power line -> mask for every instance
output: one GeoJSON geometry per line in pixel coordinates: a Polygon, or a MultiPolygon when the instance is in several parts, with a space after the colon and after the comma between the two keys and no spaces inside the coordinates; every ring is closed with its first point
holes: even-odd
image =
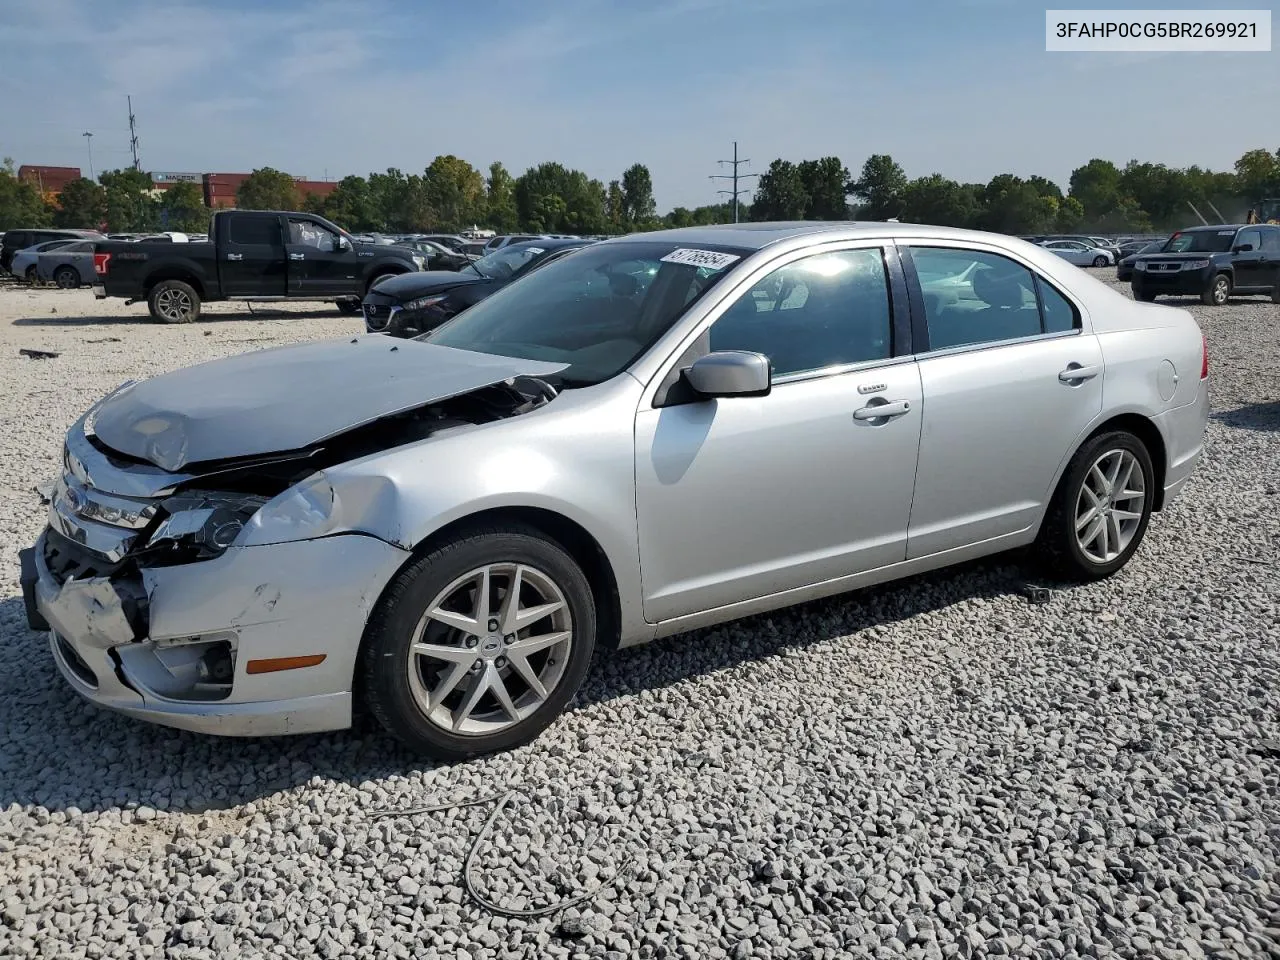
{"type": "Polygon", "coordinates": [[[136,134],[136,119],[132,110],[131,99],[131,95],[127,97],[129,117],[130,139],[130,148],[132,156],[132,165],[134,170],[140,170],[139,147],[139,140],[136,134]]]}
{"type": "Polygon", "coordinates": [[[760,174],[739,174],[739,166],[750,162],[750,159],[738,159],[738,142],[733,140],[733,159],[716,161],[722,165],[732,165],[732,174],[710,175],[710,179],[724,179],[732,181],[732,190],[719,190],[718,193],[733,196],[734,222],[739,223],[739,197],[744,193],[750,192],[746,189],[739,189],[739,181],[758,177],[760,174]]]}

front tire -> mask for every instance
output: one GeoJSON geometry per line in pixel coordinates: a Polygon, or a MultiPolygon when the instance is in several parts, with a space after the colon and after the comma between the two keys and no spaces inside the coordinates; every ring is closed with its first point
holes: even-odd
{"type": "Polygon", "coordinates": [[[1134,289],[1134,293],[1135,299],[1141,302],[1153,302],[1156,300],[1157,294],[1153,292],[1138,289],[1134,289]]]}
{"type": "Polygon", "coordinates": [[[1093,260],[1092,267],[1098,268],[1103,267],[1108,265],[1108,260],[1106,256],[1098,255],[1093,260]]]}
{"type": "Polygon", "coordinates": [[[338,299],[335,304],[340,313],[346,316],[355,316],[361,314],[361,301],[356,298],[338,299]]]}
{"type": "Polygon", "coordinates": [[[510,748],[532,741],[559,715],[580,686],[590,664],[596,637],[595,605],[588,582],[578,565],[561,547],[530,528],[481,528],[453,539],[412,562],[391,583],[370,619],[359,663],[365,703],[384,728],[416,752],[452,761],[510,748]]]}
{"type": "Polygon", "coordinates": [[[68,266],[64,266],[59,268],[55,271],[53,279],[57,287],[61,289],[77,289],[80,285],[80,279],[79,272],[74,268],[68,266]]]}
{"type": "Polygon", "coordinates": [[[1201,293],[1201,300],[1205,305],[1222,306],[1226,304],[1231,294],[1231,281],[1229,276],[1223,272],[1214,276],[1208,287],[1201,293]]]}
{"type": "Polygon", "coordinates": [[[1156,478],[1149,452],[1140,439],[1124,430],[1104,433],[1086,442],[1071,460],[1051,503],[1036,542],[1041,555],[1053,573],[1071,581],[1091,581],[1111,576],[1127,563],[1145,536],[1154,502],[1156,478]]]}
{"type": "Polygon", "coordinates": [[[164,280],[153,287],[148,297],[149,310],[152,317],[161,322],[174,324],[194,322],[200,316],[201,304],[199,295],[192,286],[182,281],[174,280],[164,280]]]}

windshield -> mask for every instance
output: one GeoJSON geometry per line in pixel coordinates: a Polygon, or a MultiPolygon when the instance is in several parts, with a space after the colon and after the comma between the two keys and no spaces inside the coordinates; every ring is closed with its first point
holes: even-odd
{"type": "Polygon", "coordinates": [[[629,241],[587,247],[545,265],[470,308],[436,330],[419,338],[436,344],[489,354],[569,364],[559,377],[567,387],[603,382],[624,370],[670,328],[686,309],[751,252],[747,250],[705,245],[694,251],[669,242],[629,241]]]}
{"type": "Polygon", "coordinates": [[[507,247],[485,256],[469,265],[471,268],[486,278],[503,280],[511,278],[532,260],[545,252],[545,248],[535,245],[526,247],[507,247]]]}
{"type": "Polygon", "coordinates": [[[1214,231],[1199,231],[1173,234],[1165,245],[1162,252],[1176,253],[1187,252],[1223,252],[1231,250],[1236,231],[1230,229],[1214,231]]]}

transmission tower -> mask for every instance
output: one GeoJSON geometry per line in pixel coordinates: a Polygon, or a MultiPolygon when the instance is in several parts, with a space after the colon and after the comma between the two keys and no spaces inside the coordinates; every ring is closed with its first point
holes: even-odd
{"type": "Polygon", "coordinates": [[[134,170],[140,170],[139,145],[139,141],[136,132],[136,119],[132,109],[131,100],[131,96],[127,96],[129,117],[130,139],[130,143],[132,155],[132,165],[134,170]]]}
{"type": "Polygon", "coordinates": [[[739,189],[739,181],[758,177],[758,174],[739,174],[739,166],[750,163],[750,159],[738,159],[738,143],[733,141],[733,159],[716,161],[722,165],[730,165],[732,169],[732,174],[725,174],[711,175],[710,179],[723,179],[732,181],[732,189],[716,191],[720,194],[729,195],[733,197],[734,217],[734,223],[739,223],[739,197],[743,194],[749,192],[746,188],[739,189]]]}

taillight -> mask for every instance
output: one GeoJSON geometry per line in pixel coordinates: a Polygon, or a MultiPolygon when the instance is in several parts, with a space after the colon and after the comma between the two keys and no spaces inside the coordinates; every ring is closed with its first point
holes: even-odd
{"type": "Polygon", "coordinates": [[[1202,333],[1202,364],[1200,376],[1201,381],[1207,379],[1209,374],[1209,357],[1206,338],[1202,333]]]}
{"type": "Polygon", "coordinates": [[[94,269],[96,274],[100,276],[105,276],[108,271],[108,264],[111,257],[111,253],[94,253],[94,269]]]}

